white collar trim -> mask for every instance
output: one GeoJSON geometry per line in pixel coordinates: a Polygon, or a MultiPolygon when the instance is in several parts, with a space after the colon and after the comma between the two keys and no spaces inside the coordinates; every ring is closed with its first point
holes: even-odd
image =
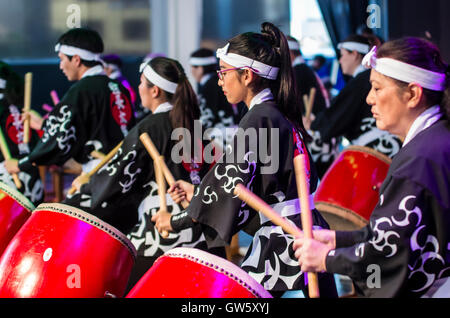
{"type": "Polygon", "coordinates": [[[407,144],[416,136],[421,132],[426,129],[430,127],[438,121],[443,115],[438,104],[432,107],[424,111],[414,122],[410,128],[403,144],[403,148],[407,144]]]}
{"type": "Polygon", "coordinates": [[[106,75],[105,71],[104,70],[102,65],[97,65],[93,67],[88,69],[82,76],[81,78],[83,78],[91,76],[102,75],[106,75]]]}
{"type": "Polygon", "coordinates": [[[267,88],[263,90],[255,96],[253,98],[250,103],[249,108],[250,109],[254,106],[270,100],[274,100],[273,94],[269,88],[267,88]]]}
{"type": "Polygon", "coordinates": [[[165,103],[160,104],[153,113],[154,114],[166,112],[171,111],[173,108],[173,104],[172,106],[169,102],[165,102],[165,103]]]}
{"type": "Polygon", "coordinates": [[[363,65],[359,65],[355,70],[353,74],[353,77],[355,77],[366,70],[366,69],[363,65]]]}

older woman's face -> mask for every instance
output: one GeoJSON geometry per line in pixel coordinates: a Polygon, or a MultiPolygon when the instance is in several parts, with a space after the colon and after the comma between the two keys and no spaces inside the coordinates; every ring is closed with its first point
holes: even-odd
{"type": "Polygon", "coordinates": [[[399,87],[394,80],[391,79],[372,69],[370,80],[372,87],[368,95],[366,100],[369,105],[371,105],[371,111],[376,120],[376,124],[378,128],[403,137],[408,128],[406,125],[407,119],[409,119],[407,106],[399,87]]]}

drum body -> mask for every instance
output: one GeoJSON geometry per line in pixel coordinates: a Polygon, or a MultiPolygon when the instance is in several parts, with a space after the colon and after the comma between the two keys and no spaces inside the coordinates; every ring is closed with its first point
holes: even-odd
{"type": "Polygon", "coordinates": [[[314,198],[315,206],[321,213],[327,221],[333,230],[354,230],[359,229],[367,225],[369,221],[371,213],[378,203],[379,197],[379,190],[387,174],[391,161],[388,157],[370,148],[358,146],[350,146],[340,153],[339,157],[335,160],[324,176],[317,190],[314,198]]]}
{"type": "Polygon", "coordinates": [[[0,257],[8,244],[14,236],[31,215],[31,211],[33,211],[35,207],[25,196],[18,191],[1,182],[0,183],[0,257]]]}
{"type": "Polygon", "coordinates": [[[128,294],[126,298],[271,298],[271,295],[257,282],[244,271],[232,263],[224,259],[200,250],[191,248],[176,248],[167,252],[159,258],[128,294]]]}
{"type": "Polygon", "coordinates": [[[62,204],[42,204],[33,212],[31,216],[11,241],[0,260],[0,297],[7,297],[84,298],[112,296],[121,297],[124,293],[136,256],[136,252],[132,244],[121,232],[95,217],[81,210],[62,204]]]}

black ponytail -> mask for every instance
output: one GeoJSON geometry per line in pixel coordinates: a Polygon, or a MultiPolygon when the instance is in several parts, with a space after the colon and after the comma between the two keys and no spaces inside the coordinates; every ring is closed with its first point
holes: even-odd
{"type": "MultiPolygon", "coordinates": [[[[200,111],[196,95],[187,77],[183,68],[179,62],[170,58],[160,57],[156,57],[149,62],[150,67],[158,74],[164,78],[174,83],[178,84],[177,88],[174,94],[164,91],[169,102],[173,105],[173,109],[169,113],[171,124],[173,129],[181,128],[185,128],[189,130],[191,138],[190,140],[184,140],[189,148],[193,145],[194,131],[194,121],[199,119],[200,115],[200,111]]],[[[148,83],[150,87],[154,85],[153,83],[148,83]]]]}
{"type": "Polygon", "coordinates": [[[278,89],[273,92],[277,92],[277,102],[282,113],[293,123],[297,130],[299,130],[305,141],[310,141],[311,138],[304,127],[301,114],[303,114],[305,106],[298,92],[293,71],[288,42],[286,36],[275,26],[268,22],[262,23],[262,33],[268,36],[270,42],[279,56],[280,62],[280,69],[277,83],[278,89]]]}
{"type": "Polygon", "coordinates": [[[186,139],[187,147],[192,150],[191,146],[194,144],[194,121],[200,119],[200,110],[197,97],[185,73],[183,68],[179,62],[172,60],[178,71],[178,85],[175,93],[173,96],[171,101],[174,107],[170,113],[170,118],[173,129],[180,128],[185,128],[189,130],[190,134],[190,140],[186,139]]]}
{"type": "Polygon", "coordinates": [[[271,80],[259,77],[255,83],[255,91],[265,87],[269,87],[274,95],[279,109],[301,134],[305,141],[310,141],[311,138],[304,127],[302,120],[302,115],[304,112],[304,106],[302,100],[299,96],[292,68],[288,42],[283,32],[273,24],[265,21],[261,26],[261,34],[248,32],[237,36],[233,38],[229,41],[230,45],[229,51],[241,55],[248,57],[268,65],[280,68],[277,80],[271,80]]]}

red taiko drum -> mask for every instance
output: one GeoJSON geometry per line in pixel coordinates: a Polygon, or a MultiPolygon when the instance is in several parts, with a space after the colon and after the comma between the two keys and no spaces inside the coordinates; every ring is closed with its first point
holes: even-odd
{"type": "Polygon", "coordinates": [[[21,193],[14,189],[4,183],[0,182],[0,257],[8,244],[26,221],[31,216],[31,212],[35,209],[34,205],[21,193]]]}
{"type": "Polygon", "coordinates": [[[369,221],[371,213],[378,203],[379,197],[379,189],[387,174],[391,161],[388,157],[370,148],[358,146],[350,146],[341,152],[339,156],[328,170],[321,181],[314,197],[315,206],[321,213],[327,221],[333,230],[352,230],[359,229],[367,225],[369,221]]]}
{"type": "Polygon", "coordinates": [[[11,241],[0,259],[0,298],[7,297],[28,297],[63,298],[122,297],[125,292],[127,284],[136,256],[136,251],[126,236],[111,226],[97,218],[81,210],[67,205],[55,203],[56,204],[42,204],[33,212],[31,216],[11,241]]]}
{"type": "Polygon", "coordinates": [[[271,298],[272,296],[257,282],[244,271],[232,263],[224,259],[201,250],[190,248],[176,248],[167,252],[159,258],[128,294],[126,298],[271,298]]]}

